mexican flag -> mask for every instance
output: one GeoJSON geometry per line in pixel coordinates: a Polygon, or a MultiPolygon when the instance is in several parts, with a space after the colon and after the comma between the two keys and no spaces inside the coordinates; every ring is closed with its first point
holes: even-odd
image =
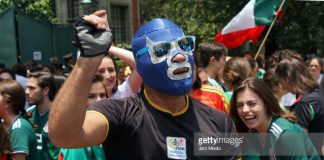
{"type": "Polygon", "coordinates": [[[258,42],[258,40],[262,32],[268,24],[270,25],[281,3],[281,0],[250,0],[246,5],[214,38],[215,41],[223,44],[229,48],[235,48],[239,46],[244,42],[248,40],[252,40],[256,45],[258,42]]]}

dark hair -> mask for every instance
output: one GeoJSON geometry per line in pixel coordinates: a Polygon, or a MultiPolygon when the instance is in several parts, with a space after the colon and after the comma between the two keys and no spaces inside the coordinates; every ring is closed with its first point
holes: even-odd
{"type": "Polygon", "coordinates": [[[277,69],[273,68],[269,68],[266,72],[263,77],[263,80],[272,91],[273,91],[273,86],[279,86],[280,82],[279,78],[276,75],[275,70],[277,69]]]}
{"type": "Polygon", "coordinates": [[[41,64],[38,65],[34,66],[33,66],[29,68],[29,73],[38,72],[42,72],[42,68],[43,68],[41,64]]]}
{"type": "Polygon", "coordinates": [[[52,102],[53,101],[56,94],[57,90],[54,77],[49,73],[45,72],[31,72],[33,73],[29,73],[27,77],[29,78],[33,78],[37,79],[39,87],[40,86],[43,90],[46,87],[50,88],[49,89],[49,98],[52,102]]]}
{"type": "Polygon", "coordinates": [[[306,94],[320,87],[316,80],[313,79],[306,65],[298,60],[293,58],[289,58],[291,59],[286,59],[281,61],[277,66],[276,70],[276,74],[280,80],[282,80],[288,82],[293,89],[295,94],[302,94],[300,95],[306,94]]]}
{"type": "Polygon", "coordinates": [[[274,52],[269,58],[266,65],[266,69],[276,67],[279,62],[285,59],[291,59],[293,58],[298,60],[302,62],[303,62],[303,58],[302,57],[297,51],[289,49],[282,49],[284,50],[279,50],[274,52]]]}
{"type": "Polygon", "coordinates": [[[16,77],[13,71],[7,68],[3,69],[0,71],[0,74],[4,73],[8,73],[13,79],[14,80],[16,80],[16,77]]]}
{"type": "Polygon", "coordinates": [[[4,63],[0,63],[0,70],[4,69],[5,67],[6,69],[6,65],[4,63]]]}
{"type": "Polygon", "coordinates": [[[250,59],[253,59],[254,55],[255,54],[251,51],[247,50],[248,51],[243,52],[238,56],[243,57],[250,59]]]}
{"type": "Polygon", "coordinates": [[[63,64],[60,62],[56,60],[52,60],[54,61],[51,61],[50,65],[55,68],[54,69],[55,74],[57,74],[59,72],[63,73],[63,64]]]}
{"type": "Polygon", "coordinates": [[[0,118],[0,157],[3,153],[8,152],[12,151],[11,150],[11,147],[9,134],[3,127],[3,125],[0,118]]]}
{"type": "Polygon", "coordinates": [[[246,58],[250,65],[252,70],[256,69],[258,66],[258,64],[256,60],[251,58],[246,58]]]}
{"type": "Polygon", "coordinates": [[[209,63],[209,61],[211,57],[215,57],[218,61],[224,54],[226,56],[228,52],[228,49],[223,44],[212,41],[210,42],[202,43],[198,49],[198,53],[200,54],[199,59],[200,57],[199,61],[201,65],[201,67],[207,67],[209,63]]]}
{"type": "Polygon", "coordinates": [[[53,76],[55,80],[55,86],[57,91],[55,92],[58,92],[61,87],[64,83],[66,79],[67,78],[63,76],[59,76],[53,75],[53,76]]]}
{"type": "Polygon", "coordinates": [[[257,63],[259,68],[264,68],[265,62],[264,55],[258,55],[256,59],[257,63]]]}
{"type": "Polygon", "coordinates": [[[92,83],[101,82],[103,82],[104,79],[102,75],[97,73],[96,73],[93,78],[92,81],[92,83]]]}
{"type": "Polygon", "coordinates": [[[234,57],[232,58],[226,62],[222,73],[223,80],[225,81],[234,87],[235,86],[241,81],[249,77],[253,76],[253,72],[249,63],[247,59],[242,57],[234,57]]]}
{"type": "Polygon", "coordinates": [[[103,82],[104,79],[102,75],[98,73],[96,73],[93,78],[92,80],[92,84],[97,83],[98,83],[98,82],[102,84],[105,90],[106,96],[108,99],[108,94],[106,88],[105,89],[105,84],[103,82]]]}
{"type": "Polygon", "coordinates": [[[7,103],[12,107],[12,110],[15,115],[20,115],[18,114],[24,115],[26,112],[24,107],[25,107],[26,98],[24,89],[23,88],[19,83],[13,80],[11,80],[7,79],[9,80],[4,80],[1,82],[0,83],[0,93],[6,102],[7,103]]]}
{"type": "Polygon", "coordinates": [[[37,66],[38,64],[35,60],[31,59],[33,60],[27,60],[29,61],[25,62],[25,66],[27,69],[31,69],[29,67],[37,66]]]}
{"type": "Polygon", "coordinates": [[[321,58],[317,57],[313,57],[309,59],[307,63],[309,65],[311,61],[315,59],[316,60],[319,62],[320,67],[324,66],[323,65],[323,60],[322,62],[321,58]]]}
{"type": "Polygon", "coordinates": [[[15,74],[20,75],[26,77],[27,76],[27,72],[25,67],[21,64],[18,63],[14,65],[14,67],[13,65],[11,69],[15,74]]]}
{"type": "Polygon", "coordinates": [[[193,75],[197,77],[196,78],[194,82],[193,83],[192,89],[195,90],[193,89],[197,89],[201,88],[202,84],[201,85],[201,80],[199,76],[199,74],[198,67],[199,69],[198,60],[198,54],[194,54],[194,65],[196,66],[194,66],[196,70],[196,75],[193,75]]]}
{"type": "Polygon", "coordinates": [[[320,91],[324,97],[324,80],[323,77],[320,83],[320,91]]]}
{"type": "Polygon", "coordinates": [[[267,114],[271,116],[282,116],[284,113],[280,107],[279,103],[277,99],[263,81],[258,79],[254,77],[250,77],[240,82],[234,90],[230,103],[230,114],[237,128],[238,132],[248,132],[249,129],[248,129],[240,118],[238,114],[236,105],[237,103],[237,94],[242,91],[243,91],[248,88],[252,90],[254,92],[263,100],[266,110],[267,114]]]}
{"type": "Polygon", "coordinates": [[[55,73],[55,69],[53,65],[45,65],[43,66],[42,67],[42,71],[44,68],[48,68],[50,72],[50,73],[54,75],[55,73]]]}
{"type": "Polygon", "coordinates": [[[31,116],[31,114],[27,112],[26,111],[25,109],[26,97],[24,89],[18,82],[14,80],[9,79],[7,80],[2,80],[0,83],[0,93],[5,101],[10,105],[12,113],[15,115],[20,115],[24,117],[31,125],[34,128],[36,128],[36,125],[32,123],[29,119],[31,116]]]}

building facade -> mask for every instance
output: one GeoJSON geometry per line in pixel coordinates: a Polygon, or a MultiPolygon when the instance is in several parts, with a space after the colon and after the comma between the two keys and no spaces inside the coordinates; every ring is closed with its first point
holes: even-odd
{"type": "Polygon", "coordinates": [[[89,14],[99,9],[103,9],[107,11],[109,24],[113,34],[113,40],[115,44],[131,44],[131,39],[134,34],[137,30],[139,26],[140,19],[139,14],[139,0],[55,0],[55,11],[60,23],[67,24],[73,24],[78,17],[82,15],[89,14]]]}

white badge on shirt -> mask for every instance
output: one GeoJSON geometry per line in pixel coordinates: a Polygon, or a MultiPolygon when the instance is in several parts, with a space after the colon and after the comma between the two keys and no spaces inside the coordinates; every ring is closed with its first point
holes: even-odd
{"type": "Polygon", "coordinates": [[[167,153],[168,158],[173,159],[187,159],[186,148],[186,139],[182,137],[166,137],[167,146],[167,150],[168,154],[167,153]]]}
{"type": "Polygon", "coordinates": [[[48,123],[47,121],[43,128],[43,131],[46,133],[48,133],[48,123]]]}

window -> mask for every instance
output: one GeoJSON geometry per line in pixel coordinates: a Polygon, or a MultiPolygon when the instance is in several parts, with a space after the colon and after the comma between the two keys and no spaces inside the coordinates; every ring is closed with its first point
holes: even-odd
{"type": "Polygon", "coordinates": [[[98,1],[96,0],[91,0],[91,3],[82,3],[82,0],[69,0],[67,1],[68,7],[68,22],[70,23],[74,23],[75,20],[81,15],[89,14],[97,10],[98,8],[98,1]]]}
{"type": "Polygon", "coordinates": [[[79,1],[77,0],[69,0],[67,1],[68,5],[68,21],[69,23],[73,23],[76,18],[78,17],[79,13],[79,1]]]}
{"type": "Polygon", "coordinates": [[[113,42],[116,43],[130,43],[130,30],[131,24],[130,26],[129,19],[128,6],[112,5],[111,6],[111,25],[110,25],[113,35],[113,42]]]}

